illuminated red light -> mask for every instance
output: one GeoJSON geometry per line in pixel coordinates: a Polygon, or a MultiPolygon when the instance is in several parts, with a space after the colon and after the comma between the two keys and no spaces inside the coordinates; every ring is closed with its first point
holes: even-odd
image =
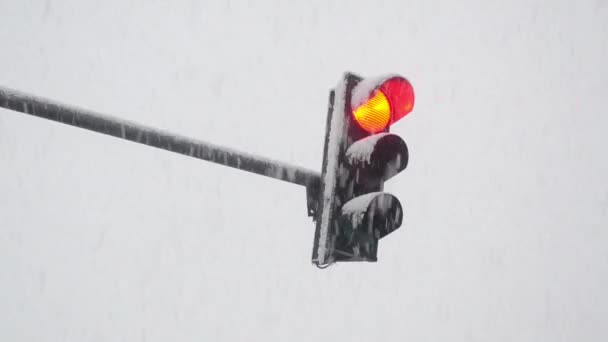
{"type": "Polygon", "coordinates": [[[391,111],[391,124],[399,120],[408,114],[413,110],[415,99],[413,88],[409,81],[407,79],[398,77],[400,78],[393,78],[388,80],[381,85],[380,89],[386,96],[390,105],[391,111]]]}

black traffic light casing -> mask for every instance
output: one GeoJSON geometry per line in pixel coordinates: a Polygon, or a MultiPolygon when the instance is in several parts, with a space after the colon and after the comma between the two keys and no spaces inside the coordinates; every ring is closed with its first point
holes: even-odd
{"type": "Polygon", "coordinates": [[[383,191],[385,181],[406,168],[408,160],[408,150],[406,144],[399,136],[389,133],[390,123],[383,131],[371,133],[364,130],[354,119],[352,105],[353,93],[358,85],[367,87],[372,86],[370,91],[358,88],[372,94],[385,78],[377,79],[378,85],[371,82],[362,83],[363,79],[351,73],[346,73],[340,83],[330,94],[320,189],[315,191],[318,198],[315,217],[316,225],[312,262],[321,267],[340,261],[377,261],[378,240],[392,232],[401,225],[403,213],[402,206],[396,197],[383,191]]]}

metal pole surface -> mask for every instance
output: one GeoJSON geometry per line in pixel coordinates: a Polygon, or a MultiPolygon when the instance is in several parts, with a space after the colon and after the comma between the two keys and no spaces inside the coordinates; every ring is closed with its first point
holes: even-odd
{"type": "Polygon", "coordinates": [[[234,150],[152,127],[60,103],[0,86],[0,107],[62,123],[131,141],[219,164],[300,185],[310,188],[317,188],[320,182],[320,174],[314,171],[258,156],[234,150]]]}

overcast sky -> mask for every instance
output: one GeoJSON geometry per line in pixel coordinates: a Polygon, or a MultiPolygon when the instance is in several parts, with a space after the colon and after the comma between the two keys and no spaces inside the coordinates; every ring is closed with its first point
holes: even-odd
{"type": "Polygon", "coordinates": [[[315,226],[307,216],[304,188],[2,109],[0,113],[0,341],[602,341],[608,334],[608,17],[607,1],[123,1],[48,1],[0,0],[0,84],[46,97],[311,168],[320,170],[329,90],[347,70],[368,76],[397,72],[411,79],[417,95],[415,111],[391,129],[407,141],[411,155],[408,169],[387,183],[386,188],[404,204],[404,226],[380,242],[377,264],[345,263],[321,271],[310,264],[315,226]]]}

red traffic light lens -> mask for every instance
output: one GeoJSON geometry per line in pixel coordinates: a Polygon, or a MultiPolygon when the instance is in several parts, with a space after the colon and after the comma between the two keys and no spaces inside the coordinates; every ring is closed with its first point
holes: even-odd
{"type": "Polygon", "coordinates": [[[380,89],[386,96],[391,108],[391,124],[399,120],[412,111],[415,99],[413,88],[407,79],[400,77],[396,77],[388,80],[381,85],[380,89]]]}

